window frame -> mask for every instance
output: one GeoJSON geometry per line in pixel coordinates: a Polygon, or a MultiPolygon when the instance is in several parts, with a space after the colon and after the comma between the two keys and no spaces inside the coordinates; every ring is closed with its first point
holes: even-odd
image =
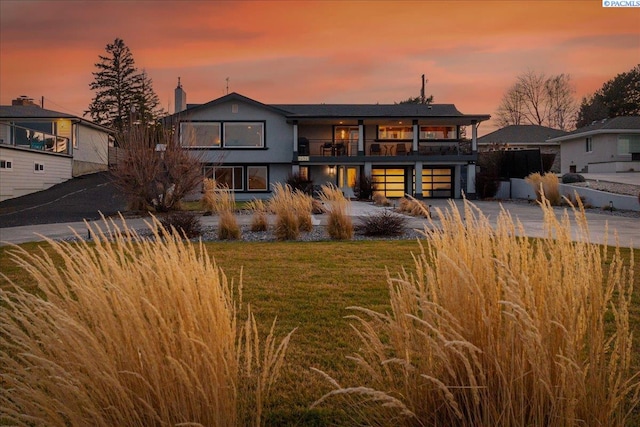
{"type": "Polygon", "coordinates": [[[593,141],[592,137],[586,137],[585,140],[585,152],[588,153],[592,153],[593,151],[593,141]]]}
{"type": "MultiPolygon", "coordinates": [[[[378,141],[404,141],[406,142],[413,141],[413,125],[377,125],[376,134],[378,141]],[[405,133],[405,131],[411,135],[408,137],[398,138],[390,137],[388,134],[384,137],[381,136],[381,128],[403,128],[405,133]]],[[[390,131],[384,131],[388,133],[390,131]]]]}
{"type": "Polygon", "coordinates": [[[222,148],[222,122],[218,121],[181,121],[180,124],[180,144],[182,148],[191,149],[218,149],[222,148]],[[185,145],[183,138],[187,136],[186,134],[187,130],[187,126],[212,126],[218,125],[218,136],[217,134],[218,144],[216,145],[185,145]]]}
{"type": "Polygon", "coordinates": [[[266,137],[265,133],[266,123],[265,121],[222,121],[222,147],[226,149],[238,149],[243,150],[247,149],[251,150],[260,149],[264,149],[266,146],[266,137]],[[227,125],[258,125],[261,127],[260,142],[260,146],[232,145],[228,145],[227,140],[227,125]]]}
{"type": "Polygon", "coordinates": [[[0,158],[0,170],[7,171],[13,171],[13,159],[9,158],[0,158]]]}
{"type": "Polygon", "coordinates": [[[267,165],[246,165],[245,169],[247,170],[245,174],[246,178],[246,192],[265,192],[269,191],[269,169],[267,165]],[[264,188],[251,188],[250,183],[251,175],[248,171],[252,168],[257,169],[264,169],[265,184],[264,188]]]}

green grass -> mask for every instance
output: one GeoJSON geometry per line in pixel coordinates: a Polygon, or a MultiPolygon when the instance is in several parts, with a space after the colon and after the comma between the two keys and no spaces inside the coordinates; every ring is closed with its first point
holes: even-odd
{"type": "MultiPolygon", "coordinates": [[[[265,416],[267,425],[344,425],[347,419],[343,408],[324,404],[320,409],[308,410],[309,405],[331,389],[330,384],[309,369],[318,368],[345,385],[363,383],[353,365],[345,356],[358,351],[359,342],[344,316],[351,314],[345,307],[359,306],[383,312],[389,305],[386,278],[386,271],[395,276],[403,267],[410,271],[414,269],[412,254],[420,250],[416,241],[372,241],[348,242],[313,242],[249,243],[239,242],[207,243],[206,247],[229,278],[237,282],[241,275],[243,279],[243,301],[250,303],[260,326],[267,328],[274,317],[278,318],[276,335],[282,336],[297,327],[289,347],[285,367],[275,391],[276,396],[268,406],[265,416]]],[[[640,370],[640,286],[635,286],[631,314],[631,327],[634,332],[634,371],[640,370]]],[[[6,246],[0,249],[0,272],[21,286],[30,288],[29,278],[9,261],[6,246]]],[[[30,251],[48,251],[47,244],[31,244],[22,245],[30,251]]],[[[626,264],[630,259],[630,249],[621,249],[626,264]]],[[[635,267],[635,283],[640,285],[640,268],[635,267]]],[[[637,408],[632,421],[640,425],[640,413],[637,408]]],[[[640,259],[640,250],[634,250],[635,260],[640,259]]],[[[7,286],[6,280],[0,278],[0,286],[7,286]]]]}

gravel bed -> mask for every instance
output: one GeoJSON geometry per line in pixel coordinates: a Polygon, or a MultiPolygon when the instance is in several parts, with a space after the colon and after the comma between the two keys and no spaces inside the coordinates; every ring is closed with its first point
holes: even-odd
{"type": "MultiPolygon", "coordinates": [[[[359,233],[355,233],[351,241],[374,240],[414,240],[419,238],[423,239],[424,235],[420,231],[407,228],[403,234],[396,236],[386,236],[382,237],[368,236],[359,233]]],[[[271,230],[259,232],[251,231],[250,227],[242,225],[241,227],[241,236],[239,241],[250,242],[273,242],[277,241],[271,230]]],[[[314,226],[310,232],[301,232],[297,241],[307,242],[322,241],[330,241],[332,240],[327,231],[326,226],[314,226]]],[[[219,241],[216,227],[204,227],[200,237],[204,241],[219,241]]],[[[197,241],[198,238],[192,240],[197,241]]]]}

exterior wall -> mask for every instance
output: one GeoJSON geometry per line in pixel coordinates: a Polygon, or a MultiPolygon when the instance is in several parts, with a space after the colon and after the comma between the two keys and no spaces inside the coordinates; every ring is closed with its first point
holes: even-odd
{"type": "Polygon", "coordinates": [[[104,171],[108,169],[108,134],[93,128],[81,125],[76,125],[77,147],[73,147],[73,176],[77,176],[100,171],[104,171]]]}
{"type": "MultiPolygon", "coordinates": [[[[561,142],[561,174],[568,173],[572,165],[576,165],[576,172],[581,173],[594,172],[591,165],[613,162],[624,162],[632,160],[630,155],[618,155],[617,151],[618,147],[618,134],[596,134],[591,136],[592,140],[592,152],[586,152],[586,136],[579,137],[561,142]]],[[[605,165],[595,166],[601,172],[615,172],[615,166],[609,167],[605,165]]]]}
{"type": "Polygon", "coordinates": [[[265,122],[264,132],[265,148],[259,149],[223,149],[193,150],[195,155],[199,156],[202,162],[216,164],[222,161],[226,164],[266,164],[292,162],[293,154],[293,126],[287,123],[285,117],[266,108],[261,108],[256,105],[235,100],[231,100],[224,103],[213,105],[209,108],[203,108],[189,114],[185,119],[195,121],[248,121],[265,122]],[[234,113],[233,105],[237,105],[237,112],[234,113]]]}
{"type": "Polygon", "coordinates": [[[56,184],[66,181],[72,177],[72,160],[71,156],[51,154],[29,150],[7,147],[0,147],[0,159],[12,161],[12,170],[0,169],[0,201],[21,196],[46,189],[56,184]],[[44,170],[40,172],[35,172],[34,166],[36,162],[44,165],[44,170]]]}
{"type": "Polygon", "coordinates": [[[619,172],[640,171],[640,161],[630,161],[626,162],[617,162],[597,163],[589,165],[589,173],[615,173],[619,172]]]}

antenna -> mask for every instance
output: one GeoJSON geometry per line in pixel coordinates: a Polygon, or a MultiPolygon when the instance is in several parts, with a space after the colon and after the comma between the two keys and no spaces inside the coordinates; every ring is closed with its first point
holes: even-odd
{"type": "Polygon", "coordinates": [[[226,94],[229,94],[229,77],[226,77],[226,94]]]}
{"type": "Polygon", "coordinates": [[[421,96],[420,95],[421,104],[424,104],[425,102],[425,74],[422,74],[422,77],[421,96]]]}

